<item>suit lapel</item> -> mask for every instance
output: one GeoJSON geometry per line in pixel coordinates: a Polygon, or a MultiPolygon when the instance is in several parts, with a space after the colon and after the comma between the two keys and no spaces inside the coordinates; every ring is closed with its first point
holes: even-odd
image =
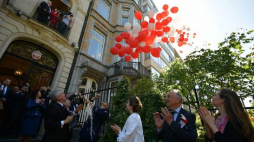
{"type": "Polygon", "coordinates": [[[61,104],[57,103],[55,103],[57,107],[64,115],[68,116],[68,112],[66,108],[64,108],[61,104]]]}

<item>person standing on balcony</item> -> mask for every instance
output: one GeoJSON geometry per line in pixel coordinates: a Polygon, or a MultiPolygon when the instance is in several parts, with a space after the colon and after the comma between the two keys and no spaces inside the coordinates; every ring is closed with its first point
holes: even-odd
{"type": "Polygon", "coordinates": [[[195,121],[196,121],[196,116],[192,113],[182,108],[182,96],[179,91],[170,91],[165,98],[166,104],[166,106],[171,109],[169,110],[165,107],[166,108],[161,108],[162,114],[161,112],[162,120],[158,112],[154,112],[154,121],[156,126],[155,135],[156,139],[158,140],[162,140],[162,142],[196,142],[197,138],[197,133],[195,121]]]}
{"type": "Polygon", "coordinates": [[[52,28],[56,28],[56,23],[58,19],[60,12],[56,7],[53,11],[52,9],[50,15],[50,19],[49,26],[51,26],[52,28]]]}
{"type": "Polygon", "coordinates": [[[52,6],[52,2],[50,1],[46,2],[44,1],[40,3],[40,8],[38,9],[39,13],[39,16],[37,20],[41,22],[42,23],[46,24],[47,26],[49,19],[50,18],[48,18],[51,12],[51,8],[50,7],[52,6]]]}
{"type": "Polygon", "coordinates": [[[59,26],[58,31],[60,33],[65,36],[65,34],[67,30],[68,29],[71,22],[69,21],[72,21],[73,14],[70,12],[65,13],[67,14],[61,13],[63,16],[63,18],[59,26]]]}

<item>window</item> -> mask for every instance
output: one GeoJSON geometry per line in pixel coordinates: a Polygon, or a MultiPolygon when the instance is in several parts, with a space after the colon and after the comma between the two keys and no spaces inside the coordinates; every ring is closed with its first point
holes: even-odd
{"type": "Polygon", "coordinates": [[[133,60],[134,64],[133,62],[133,68],[137,69],[138,71],[139,65],[138,67],[139,63],[139,58],[137,58],[133,60]]]}
{"type": "MultiPolygon", "coordinates": [[[[140,24],[140,20],[136,19],[136,17],[134,17],[134,20],[133,25],[137,25],[140,24]]],[[[134,12],[135,14],[135,11],[134,12]]]]}
{"type": "Polygon", "coordinates": [[[86,89],[90,89],[97,90],[98,85],[94,79],[86,77],[87,78],[83,78],[82,81],[81,85],[80,83],[79,89],[85,91],[86,89]]]}
{"type": "Polygon", "coordinates": [[[127,24],[129,22],[129,18],[127,17],[122,17],[122,25],[124,26],[126,22],[127,24]]]}
{"type": "Polygon", "coordinates": [[[123,9],[122,14],[122,25],[124,26],[126,22],[127,24],[129,21],[129,9],[123,9]]]}
{"type": "Polygon", "coordinates": [[[109,19],[110,8],[110,4],[105,0],[100,0],[99,2],[98,9],[97,10],[99,14],[107,20],[109,19]]]}
{"type": "Polygon", "coordinates": [[[151,10],[149,6],[148,5],[144,5],[146,6],[143,6],[143,11],[146,12],[151,10]]]}
{"type": "Polygon", "coordinates": [[[101,34],[101,33],[94,29],[92,33],[91,43],[90,44],[88,54],[94,58],[101,61],[102,59],[103,51],[105,40],[105,36],[101,34]]]}
{"type": "Polygon", "coordinates": [[[167,43],[164,43],[165,46],[173,57],[175,57],[174,53],[167,43]]]}
{"type": "Polygon", "coordinates": [[[155,75],[159,76],[160,74],[157,70],[152,67],[151,68],[151,72],[154,76],[155,75]]]}
{"type": "Polygon", "coordinates": [[[139,0],[135,0],[136,4],[139,5],[139,0]]]}
{"type": "Polygon", "coordinates": [[[163,67],[167,66],[165,62],[160,58],[156,58],[151,55],[152,58],[159,66],[163,68],[163,67]]]}

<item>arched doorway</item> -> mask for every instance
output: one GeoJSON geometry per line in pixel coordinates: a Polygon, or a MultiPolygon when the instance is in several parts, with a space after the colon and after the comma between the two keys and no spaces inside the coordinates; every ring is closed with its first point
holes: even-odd
{"type": "Polygon", "coordinates": [[[87,92],[88,91],[93,91],[97,90],[98,86],[97,82],[93,79],[88,77],[84,77],[86,78],[83,78],[81,83],[79,87],[79,91],[83,93],[87,92]]]}
{"type": "Polygon", "coordinates": [[[10,44],[8,48],[0,60],[0,81],[2,81],[7,78],[11,78],[11,83],[10,87],[17,86],[21,86],[27,84],[25,83],[29,83],[31,87],[31,90],[39,90],[41,86],[50,86],[56,70],[58,64],[58,60],[56,56],[49,51],[42,47],[38,45],[29,42],[23,41],[15,41],[10,44]]]}

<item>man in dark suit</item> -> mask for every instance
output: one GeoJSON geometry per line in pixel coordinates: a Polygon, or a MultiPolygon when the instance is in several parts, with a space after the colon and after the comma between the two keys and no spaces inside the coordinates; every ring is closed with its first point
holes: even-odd
{"type": "Polygon", "coordinates": [[[41,98],[39,99],[45,99],[45,103],[46,109],[49,105],[49,93],[51,92],[51,88],[50,87],[42,86],[40,89],[41,94],[41,98]]]}
{"type": "Polygon", "coordinates": [[[69,124],[72,120],[73,119],[73,115],[69,116],[68,111],[64,105],[63,105],[65,101],[66,100],[65,95],[62,91],[58,90],[55,90],[51,92],[49,96],[52,102],[50,104],[46,110],[44,118],[44,123],[45,133],[42,142],[68,142],[69,132],[69,124]]]}
{"type": "Polygon", "coordinates": [[[9,134],[5,131],[8,126],[9,122],[10,117],[11,119],[12,104],[11,95],[12,97],[12,92],[10,88],[8,88],[9,84],[10,86],[11,80],[7,78],[7,79],[4,80],[2,85],[0,87],[1,87],[1,91],[0,95],[1,93],[0,101],[1,101],[3,105],[3,109],[0,110],[0,116],[1,120],[0,125],[1,129],[0,134],[2,136],[6,136],[9,134]]]}
{"type": "Polygon", "coordinates": [[[48,18],[51,12],[51,8],[50,7],[52,6],[52,2],[50,1],[47,2],[47,3],[44,1],[40,3],[40,7],[38,8],[39,14],[38,21],[39,21],[45,24],[48,24],[48,20],[50,20],[48,18]]]}
{"type": "Polygon", "coordinates": [[[154,116],[155,126],[156,124],[155,136],[157,140],[162,140],[162,142],[195,142],[197,138],[197,133],[195,121],[196,121],[196,116],[190,112],[182,108],[182,98],[181,94],[177,91],[173,90],[175,91],[170,91],[167,95],[165,99],[166,103],[166,106],[171,109],[169,110],[166,108],[162,108],[161,111],[162,111],[161,115],[163,119],[162,120],[158,112],[154,112],[154,116]]]}

